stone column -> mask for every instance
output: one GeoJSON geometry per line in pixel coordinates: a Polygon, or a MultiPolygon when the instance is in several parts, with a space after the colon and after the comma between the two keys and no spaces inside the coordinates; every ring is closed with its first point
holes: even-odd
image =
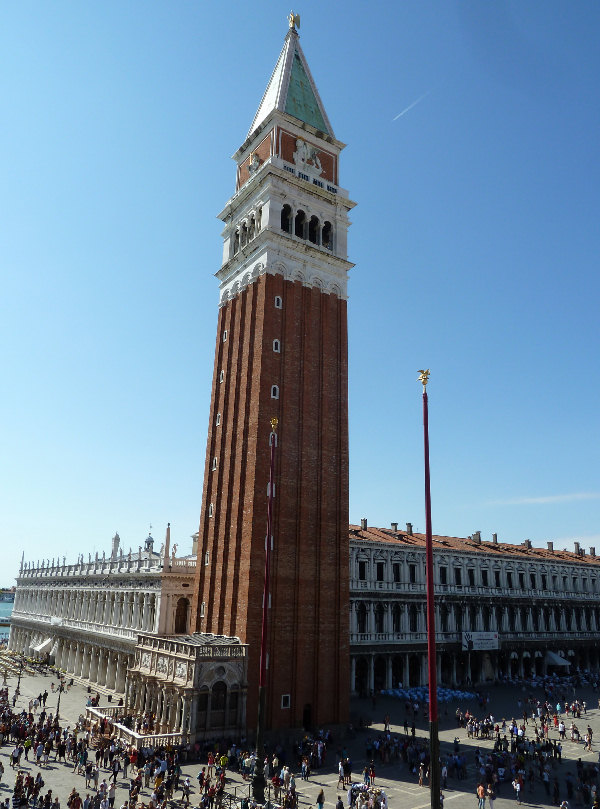
{"type": "Polygon", "coordinates": [[[139,628],[140,606],[141,595],[138,591],[134,595],[134,607],[132,625],[135,629],[139,628]]]}
{"type": "Polygon", "coordinates": [[[452,653],[451,658],[451,671],[452,685],[456,687],[457,681],[457,675],[456,673],[457,665],[456,655],[452,653]]]}
{"type": "Polygon", "coordinates": [[[184,733],[188,731],[189,708],[190,708],[189,698],[186,694],[182,699],[182,707],[180,727],[181,732],[184,733]]]}
{"type": "Polygon", "coordinates": [[[170,732],[181,732],[181,724],[182,702],[181,696],[179,692],[175,692],[173,697],[174,703],[171,708],[170,715],[170,732]]]}
{"type": "Polygon", "coordinates": [[[106,649],[101,649],[99,657],[97,681],[98,685],[104,687],[106,683],[108,672],[108,653],[106,649]]]}
{"type": "Polygon", "coordinates": [[[368,685],[369,691],[371,694],[374,690],[374,656],[375,655],[371,654],[368,659],[368,667],[369,665],[368,674],[368,685]]]}
{"type": "Polygon", "coordinates": [[[426,685],[428,681],[428,677],[427,654],[420,654],[420,678],[421,680],[419,684],[422,686],[426,685]]]}
{"type": "Polygon", "coordinates": [[[386,687],[389,689],[393,688],[393,678],[392,663],[392,659],[391,655],[387,655],[387,666],[386,679],[387,683],[386,687]]]}
{"type": "Polygon", "coordinates": [[[410,663],[408,654],[403,654],[403,688],[407,688],[410,687],[410,670],[410,663]]]}
{"type": "Polygon", "coordinates": [[[198,694],[194,693],[192,697],[190,713],[190,721],[189,726],[190,735],[193,736],[197,730],[198,701],[198,694]]]}
{"type": "Polygon", "coordinates": [[[356,694],[356,658],[351,656],[351,675],[350,690],[351,694],[356,694]]]}

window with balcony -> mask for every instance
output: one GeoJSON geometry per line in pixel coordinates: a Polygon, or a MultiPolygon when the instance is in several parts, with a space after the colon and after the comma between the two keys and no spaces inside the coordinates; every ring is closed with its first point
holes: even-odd
{"type": "Polygon", "coordinates": [[[400,563],[393,563],[392,567],[393,579],[394,583],[399,583],[400,581],[400,567],[401,569],[400,563]]]}
{"type": "Polygon", "coordinates": [[[513,579],[512,572],[508,571],[506,575],[507,575],[507,587],[511,589],[513,588],[513,579]]]}
{"type": "Polygon", "coordinates": [[[488,587],[489,583],[488,576],[488,570],[484,568],[481,571],[482,586],[484,587],[488,587]]]}
{"type": "Polygon", "coordinates": [[[542,574],[541,577],[542,590],[547,590],[547,578],[546,574],[542,574]]]}
{"type": "Polygon", "coordinates": [[[524,590],[525,588],[525,577],[523,572],[519,572],[518,576],[519,584],[520,589],[524,590]]]}
{"type": "Polygon", "coordinates": [[[454,569],[454,581],[455,585],[460,586],[461,586],[462,582],[462,572],[461,568],[457,567],[455,568],[454,569]]]}
{"type": "Polygon", "coordinates": [[[392,626],[393,632],[401,632],[401,608],[399,604],[394,604],[392,608],[392,626]]]}
{"type": "Polygon", "coordinates": [[[467,572],[468,578],[468,583],[471,587],[475,586],[475,571],[473,568],[469,568],[467,572]]]}
{"type": "Polygon", "coordinates": [[[536,574],[534,573],[530,573],[530,578],[531,588],[535,590],[537,587],[536,574]]]}
{"type": "Polygon", "coordinates": [[[357,610],[357,629],[359,634],[364,634],[367,630],[367,612],[365,604],[359,603],[357,610]]]}
{"type": "Polygon", "coordinates": [[[385,562],[376,562],[376,580],[383,583],[385,575],[385,562]]]}
{"type": "Polygon", "coordinates": [[[367,563],[363,560],[358,560],[358,580],[365,581],[367,577],[367,563]]]}
{"type": "Polygon", "coordinates": [[[382,604],[377,604],[375,608],[374,616],[375,620],[375,631],[378,633],[384,633],[384,608],[382,604]]]}
{"type": "Polygon", "coordinates": [[[418,613],[416,605],[412,605],[409,609],[409,630],[412,632],[417,632],[418,620],[418,613]]]}
{"type": "Polygon", "coordinates": [[[501,586],[501,571],[495,568],[494,572],[494,576],[495,586],[498,588],[502,587],[501,586]]]}
{"type": "Polygon", "coordinates": [[[439,570],[440,582],[441,584],[446,585],[447,583],[447,567],[443,566],[440,566],[439,570]]]}
{"type": "Polygon", "coordinates": [[[414,564],[409,564],[409,579],[410,583],[416,583],[416,565],[414,564]]]}

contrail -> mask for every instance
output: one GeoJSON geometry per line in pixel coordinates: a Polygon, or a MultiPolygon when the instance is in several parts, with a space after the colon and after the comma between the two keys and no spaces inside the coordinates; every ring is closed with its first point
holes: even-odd
{"type": "Polygon", "coordinates": [[[433,90],[429,90],[418,98],[398,114],[391,120],[394,121],[405,115],[409,111],[413,108],[428,96],[433,90]]]}

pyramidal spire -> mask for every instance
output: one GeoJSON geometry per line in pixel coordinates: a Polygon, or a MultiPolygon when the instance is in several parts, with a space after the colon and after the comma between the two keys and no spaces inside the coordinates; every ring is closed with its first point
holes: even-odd
{"type": "Polygon", "coordinates": [[[281,52],[247,136],[254,132],[274,109],[284,112],[334,138],[335,136],[300,44],[296,26],[300,24],[298,15],[289,14],[289,29],[281,52]]]}

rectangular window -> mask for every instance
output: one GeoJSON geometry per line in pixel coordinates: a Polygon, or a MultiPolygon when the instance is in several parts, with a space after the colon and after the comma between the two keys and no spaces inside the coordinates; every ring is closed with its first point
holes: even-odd
{"type": "Polygon", "coordinates": [[[583,591],[587,591],[587,580],[586,578],[582,578],[582,589],[583,591]]]}
{"type": "Polygon", "coordinates": [[[224,330],[223,335],[223,342],[225,342],[227,341],[227,337],[228,333],[227,330],[224,330]]]}
{"type": "Polygon", "coordinates": [[[475,573],[474,569],[470,568],[472,569],[468,569],[468,581],[470,587],[475,586],[475,573]]]}
{"type": "Polygon", "coordinates": [[[385,562],[376,562],[376,580],[380,582],[384,581],[385,567],[385,562]]]}
{"type": "Polygon", "coordinates": [[[542,574],[541,577],[542,586],[542,590],[547,590],[547,576],[544,574],[542,574]]]}
{"type": "Polygon", "coordinates": [[[414,564],[409,564],[409,579],[410,583],[416,583],[416,565],[414,564]]]}
{"type": "Polygon", "coordinates": [[[507,584],[508,588],[512,589],[513,587],[513,576],[511,571],[507,571],[507,584]]]}
{"type": "Polygon", "coordinates": [[[579,590],[578,589],[578,581],[577,577],[573,577],[572,579],[573,589],[575,591],[579,590]]]}
{"type": "Polygon", "coordinates": [[[442,565],[439,569],[440,579],[440,583],[444,585],[448,584],[447,583],[447,567],[443,566],[442,565]]]}
{"type": "Polygon", "coordinates": [[[482,581],[482,586],[487,587],[488,587],[488,570],[486,569],[482,569],[481,573],[482,581]]]}
{"type": "Polygon", "coordinates": [[[367,566],[365,561],[359,561],[358,564],[358,576],[359,580],[364,581],[367,579],[366,570],[367,566]]]}
{"type": "Polygon", "coordinates": [[[289,709],[290,707],[291,701],[290,694],[283,694],[281,697],[281,708],[284,709],[289,709]]]}
{"type": "Polygon", "coordinates": [[[537,589],[537,585],[536,574],[534,573],[530,573],[530,577],[531,587],[533,589],[537,589]]]}
{"type": "Polygon", "coordinates": [[[393,573],[393,580],[396,584],[400,582],[400,564],[398,563],[393,563],[392,569],[393,573]]]}
{"type": "Polygon", "coordinates": [[[457,567],[454,570],[454,575],[455,585],[459,586],[463,583],[462,582],[461,568],[457,567]]]}
{"type": "Polygon", "coordinates": [[[518,576],[519,580],[519,585],[520,589],[525,589],[525,582],[524,573],[520,572],[519,572],[518,576]]]}
{"type": "Polygon", "coordinates": [[[501,586],[501,575],[500,570],[495,569],[497,570],[494,570],[494,578],[495,586],[498,588],[502,587],[501,586]]]}

